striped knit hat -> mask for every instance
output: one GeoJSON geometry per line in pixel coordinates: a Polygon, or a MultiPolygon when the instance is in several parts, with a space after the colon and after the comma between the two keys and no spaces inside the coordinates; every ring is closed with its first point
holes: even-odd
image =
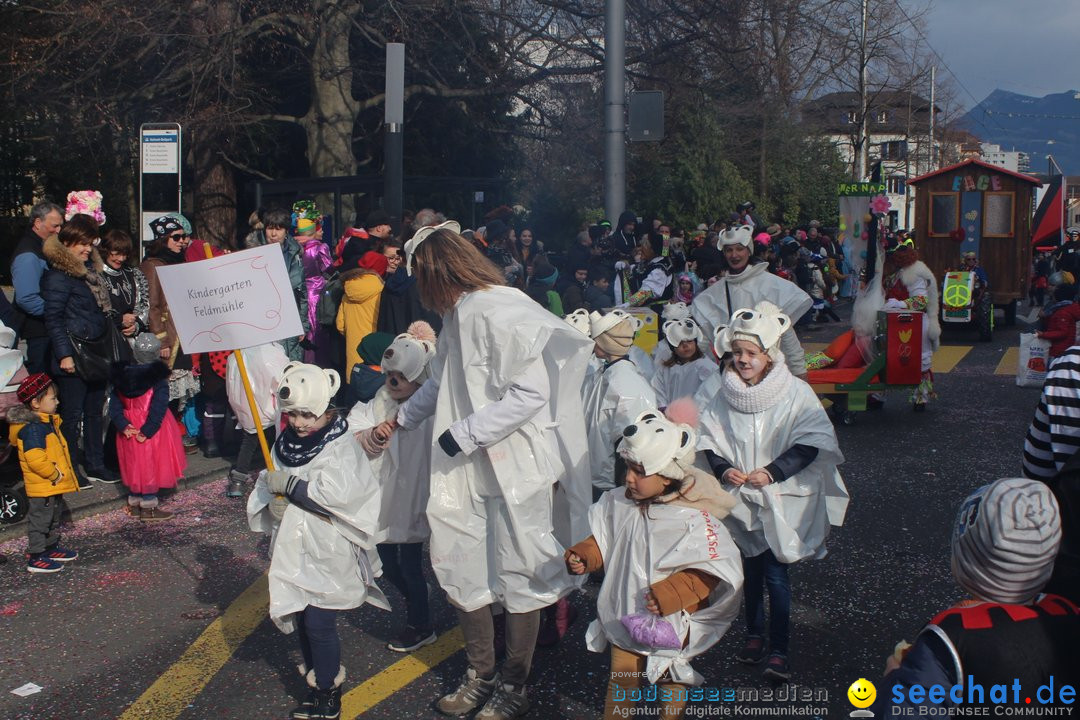
{"type": "Polygon", "coordinates": [[[952,571],[959,585],[976,598],[1006,604],[1024,604],[1030,602],[1050,579],[1061,538],[1061,521],[1057,502],[1045,484],[1030,479],[1004,478],[975,490],[962,504],[952,536],[952,571]]]}

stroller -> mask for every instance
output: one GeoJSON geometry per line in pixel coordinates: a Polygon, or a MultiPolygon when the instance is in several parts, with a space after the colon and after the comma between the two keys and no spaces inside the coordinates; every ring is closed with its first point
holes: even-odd
{"type": "Polygon", "coordinates": [[[14,331],[0,323],[0,524],[6,525],[22,521],[29,509],[28,499],[24,489],[22,474],[15,456],[15,448],[10,441],[8,429],[7,414],[10,409],[20,404],[16,395],[19,384],[28,374],[24,366],[21,352],[13,346],[16,338],[14,331]]]}

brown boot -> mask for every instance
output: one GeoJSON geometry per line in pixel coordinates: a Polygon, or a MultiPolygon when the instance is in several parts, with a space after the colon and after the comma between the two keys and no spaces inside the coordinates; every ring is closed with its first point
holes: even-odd
{"type": "Polygon", "coordinates": [[[174,513],[163,510],[159,507],[142,507],[140,511],[140,515],[139,519],[144,522],[166,521],[173,518],[174,513]]]}

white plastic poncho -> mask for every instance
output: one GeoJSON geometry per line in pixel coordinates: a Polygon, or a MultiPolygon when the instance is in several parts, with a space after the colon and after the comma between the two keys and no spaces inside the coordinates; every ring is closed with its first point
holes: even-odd
{"type": "MultiPolygon", "coordinates": [[[[749,266],[739,274],[722,276],[717,282],[694,298],[691,308],[692,316],[702,329],[705,337],[711,341],[717,328],[728,324],[731,311],[743,308],[753,308],[766,299],[781,309],[791,320],[793,324],[809,310],[813,302],[810,296],[793,283],[768,272],[766,263],[757,263],[749,266]]],[[[792,328],[782,335],[780,347],[790,371],[796,375],[806,374],[805,354],[795,332],[792,328]]]]}
{"type": "Polygon", "coordinates": [[[380,490],[365,455],[350,432],[333,439],[309,464],[298,467],[285,466],[275,451],[273,459],[277,469],[286,470],[308,482],[308,497],[330,513],[329,520],[291,504],[277,526],[267,507],[272,496],[265,484],[265,471],[261,474],[247,502],[248,524],[253,531],[271,533],[271,564],[269,572],[270,617],[283,632],[290,633],[295,629],[294,614],[311,605],[326,609],[342,610],[358,607],[366,602],[386,610],[390,607],[374,580],[375,573],[369,561],[369,551],[382,539],[378,529],[380,502],[380,490]]]}
{"type": "Polygon", "coordinates": [[[723,487],[739,501],[724,522],[744,555],[752,558],[770,549],[782,563],[792,563],[805,558],[823,558],[826,553],[825,542],[831,525],[842,525],[849,496],[836,466],[843,462],[833,426],[813,390],[803,381],[787,374],[789,384],[779,401],[761,412],[739,412],[729,403],[722,389],[723,375],[734,371],[728,370],[710,379],[694,398],[701,411],[698,450],[711,450],[744,472],[764,467],[795,444],[803,444],[819,448],[818,456],[805,469],[783,481],[757,489],[747,484],[737,487],[725,483],[723,487]]]}
{"type": "Polygon", "coordinates": [[[651,379],[659,366],[654,363],[652,356],[647,353],[637,345],[632,345],[627,355],[628,359],[633,362],[640,375],[647,380],[651,379]]]}
{"type": "Polygon", "coordinates": [[[665,408],[674,400],[684,397],[693,397],[707,379],[720,372],[716,363],[705,357],[690,362],[681,364],[674,364],[670,366],[658,365],[651,382],[651,386],[656,394],[657,407],[665,408]]]}
{"type": "Polygon", "coordinates": [[[653,504],[643,513],[632,500],[626,498],[624,489],[616,488],[605,493],[590,510],[589,517],[592,531],[604,561],[605,577],[597,598],[597,617],[586,630],[586,644],[589,650],[601,653],[609,643],[647,657],[646,673],[650,683],[655,683],[667,670],[674,682],[699,686],[704,680],[688,662],[720,640],[738,613],[743,577],[740,554],[721,521],[705,511],[674,504],[653,504]],[[697,569],[720,579],[709,598],[709,605],[691,614],[683,610],[664,617],[686,644],[682,649],[656,649],[640,646],[633,641],[620,620],[626,615],[645,612],[644,594],[651,585],[682,570],[697,569]]]}
{"type": "MultiPolygon", "coordinates": [[[[379,481],[382,492],[380,526],[386,529],[385,543],[417,543],[426,541],[430,534],[426,514],[429,492],[431,449],[431,427],[435,418],[429,417],[413,430],[401,428],[394,432],[386,449],[376,457],[369,459],[373,473],[379,481]]],[[[348,415],[349,432],[353,433],[371,428],[397,415],[399,403],[392,399],[384,384],[370,402],[356,404],[348,415]]]]}
{"type": "Polygon", "coordinates": [[[564,570],[563,548],[588,536],[589,466],[580,392],[592,342],[575,328],[549,313],[515,288],[494,287],[465,294],[444,317],[431,377],[402,407],[397,420],[402,427],[413,428],[434,413],[430,496],[427,512],[431,528],[430,555],[435,575],[455,606],[467,612],[498,602],[514,614],[548,607],[577,584],[564,570]],[[463,451],[451,459],[437,444],[437,438],[448,428],[463,451]]]}
{"type": "MultiPolygon", "coordinates": [[[[242,352],[252,390],[258,406],[262,427],[272,427],[277,424],[279,417],[276,393],[278,381],[289,359],[280,343],[273,342],[237,351],[242,352]]],[[[234,352],[227,360],[226,389],[229,403],[242,429],[248,433],[255,433],[256,430],[234,352]]]]}
{"type": "Polygon", "coordinates": [[[584,412],[591,469],[591,482],[593,487],[606,490],[615,487],[615,442],[643,411],[657,408],[655,393],[630,360],[622,359],[600,368],[587,378],[582,390],[584,412]]]}

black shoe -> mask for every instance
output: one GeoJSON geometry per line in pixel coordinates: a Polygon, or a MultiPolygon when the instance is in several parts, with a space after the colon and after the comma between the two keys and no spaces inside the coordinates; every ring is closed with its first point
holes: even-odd
{"type": "Polygon", "coordinates": [[[99,468],[87,468],[87,477],[92,480],[106,484],[118,484],[121,480],[121,476],[117,473],[105,467],[99,468]]]}
{"type": "Polygon", "coordinates": [[[764,638],[759,636],[749,636],[742,649],[735,655],[735,661],[746,664],[756,664],[762,661],[766,657],[767,651],[766,643],[764,638]]]}
{"type": "Polygon", "coordinates": [[[392,651],[402,653],[414,651],[426,645],[432,644],[437,640],[437,636],[435,632],[429,628],[424,629],[407,626],[402,633],[387,644],[387,648],[392,651]]]}
{"type": "Polygon", "coordinates": [[[773,653],[768,659],[762,675],[766,678],[775,681],[785,682],[789,680],[791,675],[788,660],[786,656],[773,653]]]}
{"type": "Polygon", "coordinates": [[[86,490],[91,489],[94,487],[89,479],[80,472],[76,471],[76,476],[78,488],[80,490],[86,490]]]}
{"type": "Polygon", "coordinates": [[[318,689],[314,691],[314,699],[315,703],[310,712],[309,716],[310,720],[336,720],[340,717],[341,709],[341,687],[336,687],[324,690],[318,689]]]}
{"type": "Polygon", "coordinates": [[[317,703],[317,690],[311,689],[303,702],[290,713],[293,720],[308,720],[313,717],[311,714],[315,708],[317,703]]]}
{"type": "Polygon", "coordinates": [[[228,476],[228,482],[225,495],[230,498],[243,498],[247,493],[247,484],[249,480],[249,475],[233,469],[228,476]]]}

